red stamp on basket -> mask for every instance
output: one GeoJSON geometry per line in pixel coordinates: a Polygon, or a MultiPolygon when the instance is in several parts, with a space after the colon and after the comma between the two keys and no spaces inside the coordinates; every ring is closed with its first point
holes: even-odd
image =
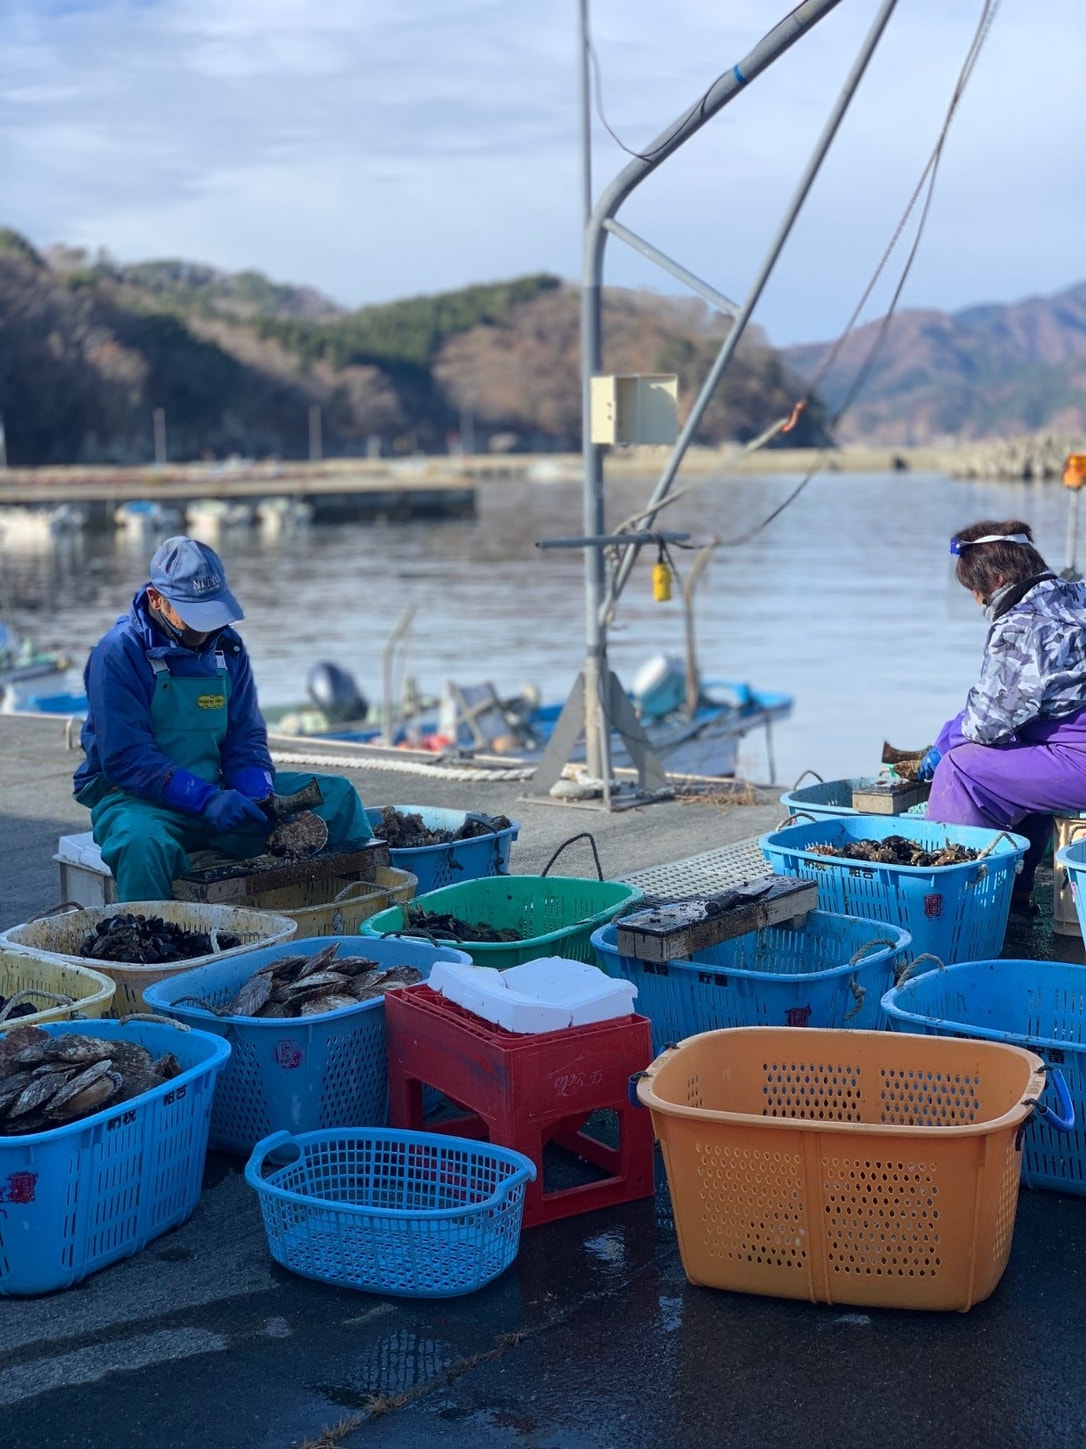
{"type": "Polygon", "coordinates": [[[274,1050],[275,1063],[285,1070],[296,1070],[302,1063],[304,1054],[298,1043],[290,1039],[285,1039],[276,1043],[274,1050]]]}
{"type": "Polygon", "coordinates": [[[923,899],[924,913],[925,917],[930,919],[941,917],[943,908],[943,895],[939,893],[925,894],[923,899]]]}
{"type": "Polygon", "coordinates": [[[21,1171],[10,1174],[4,1182],[0,1184],[0,1202],[9,1202],[19,1204],[32,1203],[35,1199],[38,1176],[36,1172],[21,1171]]]}
{"type": "Polygon", "coordinates": [[[810,1006],[787,1008],[786,1013],[786,1025],[790,1027],[808,1027],[812,1010],[810,1006]]]}

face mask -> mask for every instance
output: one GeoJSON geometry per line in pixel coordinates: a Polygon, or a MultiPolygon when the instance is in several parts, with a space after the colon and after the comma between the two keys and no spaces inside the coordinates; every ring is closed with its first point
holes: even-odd
{"type": "Polygon", "coordinates": [[[186,648],[194,650],[198,649],[211,637],[210,633],[193,630],[185,626],[179,628],[174,624],[158,609],[151,608],[149,612],[157,626],[171,639],[186,648]]]}

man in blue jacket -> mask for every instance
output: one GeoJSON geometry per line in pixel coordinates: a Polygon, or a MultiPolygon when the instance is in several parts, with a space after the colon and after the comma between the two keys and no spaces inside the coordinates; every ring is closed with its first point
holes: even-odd
{"type": "MultiPolygon", "coordinates": [[[[272,823],[257,802],[299,789],[311,776],[274,772],[247,651],[233,624],[245,616],[228,587],[221,559],[207,544],[182,536],[166,539],[151,561],[149,583],[136,594],[131,609],[92,649],[84,674],[89,707],[81,738],[86,757],[74,776],[75,799],[91,809],[93,834],[122,901],[171,899],[173,881],[188,871],[190,851],[212,849],[239,859],[263,852],[272,823]]],[[[328,824],[330,849],[350,849],[372,837],[373,830],[353,785],[342,776],[317,775],[324,802],[316,811],[328,824]]]]}

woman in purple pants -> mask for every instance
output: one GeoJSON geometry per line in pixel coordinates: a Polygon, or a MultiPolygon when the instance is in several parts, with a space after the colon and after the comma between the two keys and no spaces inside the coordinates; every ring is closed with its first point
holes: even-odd
{"type": "Polygon", "coordinates": [[[1012,912],[1036,915],[1032,895],[1035,871],[1051,840],[1054,814],[1073,814],[1086,808],[1086,585],[1056,577],[1034,546],[1031,528],[1019,520],[997,522],[985,520],[964,529],[951,540],[951,552],[957,556],[956,577],[971,592],[991,622],[979,677],[961,713],[947,723],[920,764],[920,778],[932,780],[927,818],[947,823],[1013,830],[1031,841],[1012,898],[1012,912]]]}

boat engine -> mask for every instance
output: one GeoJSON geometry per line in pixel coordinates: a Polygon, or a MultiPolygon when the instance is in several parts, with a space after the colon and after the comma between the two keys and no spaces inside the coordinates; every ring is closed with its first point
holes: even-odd
{"type": "Polygon", "coordinates": [[[686,670],[683,661],[675,657],[660,654],[652,657],[638,670],[631,684],[630,693],[639,716],[646,719],[658,719],[684,707],[686,700],[686,670]]]}
{"type": "Polygon", "coordinates": [[[314,703],[325,715],[330,723],[337,724],[364,719],[368,712],[369,706],[365,696],[361,694],[354,678],[349,672],[330,662],[316,663],[310,670],[307,679],[307,692],[314,703]]]}

